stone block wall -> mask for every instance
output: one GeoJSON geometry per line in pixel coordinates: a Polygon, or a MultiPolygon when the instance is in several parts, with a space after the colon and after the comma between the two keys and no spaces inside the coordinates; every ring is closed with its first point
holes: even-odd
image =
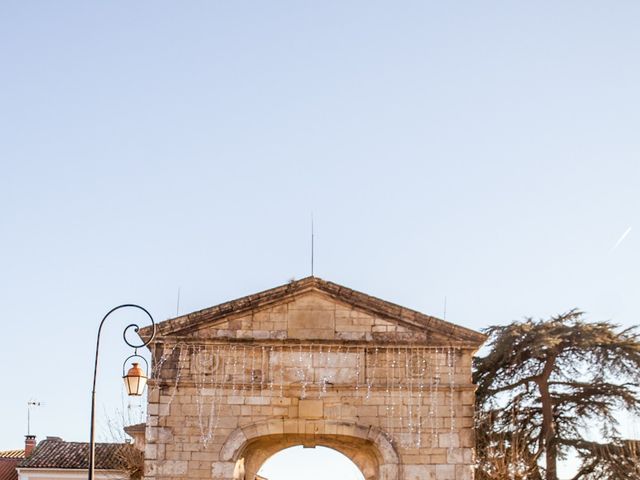
{"type": "MultiPolygon", "coordinates": [[[[165,362],[167,376],[157,380],[150,390],[147,433],[147,478],[209,478],[232,479],[237,458],[225,459],[221,452],[230,435],[240,429],[248,440],[259,435],[302,435],[300,442],[314,442],[313,436],[337,435],[338,426],[371,428],[385,436],[398,456],[399,476],[393,478],[411,480],[437,478],[441,480],[468,479],[473,452],[473,412],[474,388],[469,379],[471,350],[441,348],[316,345],[308,344],[282,346],[250,343],[239,345],[202,344],[185,346],[163,345],[174,352],[165,362]],[[203,358],[217,358],[209,363],[218,367],[203,372],[203,358]],[[415,369],[421,369],[424,362],[424,375],[416,376],[415,369]],[[451,357],[455,357],[455,365],[450,368],[451,357]]],[[[339,440],[344,443],[349,435],[343,431],[339,440]]],[[[376,478],[383,479],[378,468],[373,468],[376,478]]]]}

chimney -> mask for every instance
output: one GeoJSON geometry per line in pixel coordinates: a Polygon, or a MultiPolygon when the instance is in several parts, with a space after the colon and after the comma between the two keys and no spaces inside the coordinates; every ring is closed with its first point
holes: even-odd
{"type": "Polygon", "coordinates": [[[29,456],[32,452],[36,445],[36,439],[35,435],[26,435],[25,438],[25,458],[29,456]]]}

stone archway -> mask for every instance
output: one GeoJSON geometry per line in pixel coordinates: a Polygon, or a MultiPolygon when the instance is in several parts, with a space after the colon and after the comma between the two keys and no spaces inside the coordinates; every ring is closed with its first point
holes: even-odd
{"type": "Polygon", "coordinates": [[[398,480],[400,476],[400,465],[398,453],[384,433],[376,427],[359,425],[354,423],[333,421],[318,421],[310,422],[300,421],[290,422],[280,419],[253,423],[237,429],[230,434],[222,448],[220,458],[220,470],[233,471],[233,480],[252,480],[265,461],[280,450],[297,445],[309,447],[322,446],[331,448],[343,454],[353,461],[363,474],[366,480],[398,480]]]}
{"type": "MultiPolygon", "coordinates": [[[[154,377],[150,381],[145,457],[146,480],[251,480],[264,461],[280,450],[296,445],[329,447],[344,454],[358,466],[368,480],[472,480],[474,386],[471,381],[471,357],[485,337],[481,334],[319,279],[312,277],[160,323],[152,344],[154,377]]],[[[148,328],[139,331],[143,337],[151,334],[148,328]]]]}

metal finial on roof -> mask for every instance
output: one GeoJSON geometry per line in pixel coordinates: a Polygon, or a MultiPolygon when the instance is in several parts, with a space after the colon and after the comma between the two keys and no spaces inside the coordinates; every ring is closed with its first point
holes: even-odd
{"type": "Polygon", "coordinates": [[[314,274],[314,230],[313,211],[311,214],[311,275],[313,278],[314,274]]]}
{"type": "Polygon", "coordinates": [[[445,295],[444,300],[444,307],[443,316],[443,320],[446,320],[447,310],[447,298],[445,295]]]}

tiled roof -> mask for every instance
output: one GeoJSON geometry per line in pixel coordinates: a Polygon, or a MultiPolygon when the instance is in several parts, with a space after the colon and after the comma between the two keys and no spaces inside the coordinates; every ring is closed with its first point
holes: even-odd
{"type": "Polygon", "coordinates": [[[25,453],[24,449],[20,449],[22,450],[16,450],[0,451],[0,458],[24,458],[24,453],[25,453]]]}
{"type": "Polygon", "coordinates": [[[17,465],[24,457],[24,450],[9,450],[7,451],[0,451],[0,480],[18,480],[18,475],[16,469],[17,465]]]}
{"type": "MultiPolygon", "coordinates": [[[[20,462],[21,458],[13,457],[9,458],[0,458],[0,480],[18,480],[18,475],[16,469],[17,464],[20,462]]],[[[1,453],[6,453],[5,451],[1,453]]]]}
{"type": "MultiPolygon", "coordinates": [[[[19,464],[19,468],[51,468],[84,469],[88,468],[89,443],[80,442],[68,442],[57,439],[47,439],[40,442],[31,454],[19,464]]],[[[95,469],[120,470],[125,468],[123,452],[134,447],[128,444],[108,443],[97,443],[95,447],[95,469]]]]}

